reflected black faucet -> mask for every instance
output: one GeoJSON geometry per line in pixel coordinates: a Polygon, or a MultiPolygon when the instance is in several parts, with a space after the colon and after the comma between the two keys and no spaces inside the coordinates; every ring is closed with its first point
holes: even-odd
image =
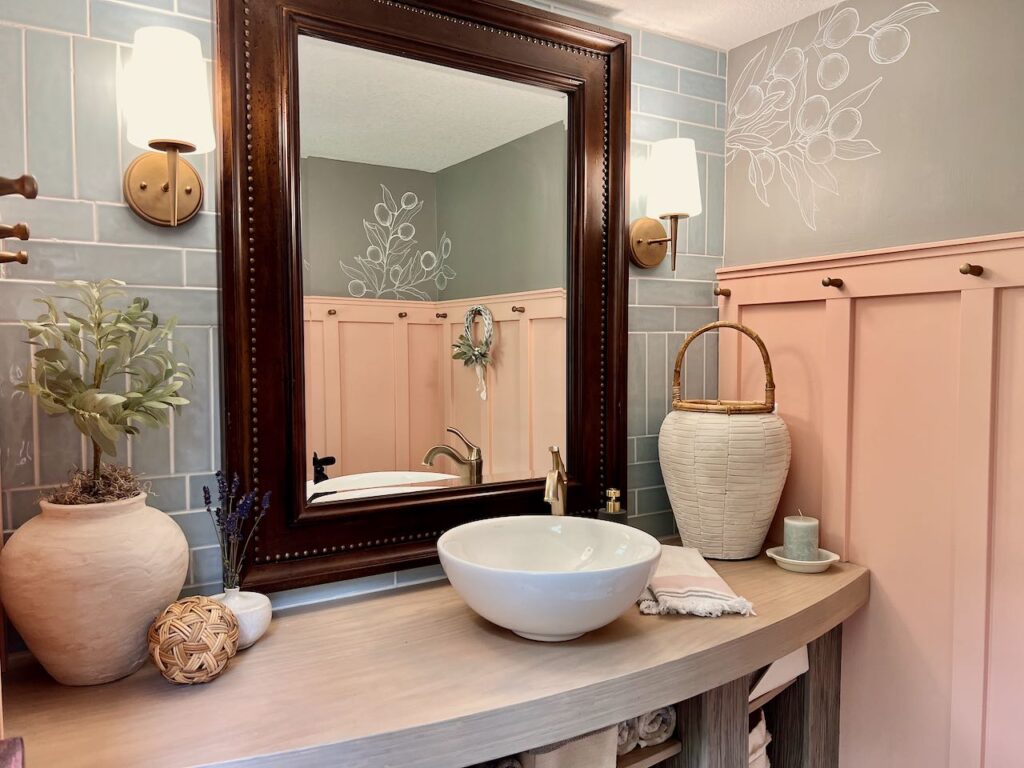
{"type": "Polygon", "coordinates": [[[326,481],[329,479],[327,474],[324,468],[328,466],[332,466],[336,464],[336,458],[332,456],[326,456],[321,459],[315,451],[312,460],[314,472],[314,476],[313,480],[314,484],[326,481]]]}

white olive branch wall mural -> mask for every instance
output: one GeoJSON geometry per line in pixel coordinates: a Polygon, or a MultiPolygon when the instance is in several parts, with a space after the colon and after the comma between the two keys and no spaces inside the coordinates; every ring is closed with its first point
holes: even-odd
{"type": "Polygon", "coordinates": [[[405,192],[397,203],[387,186],[381,184],[382,201],[374,206],[373,213],[375,221],[363,220],[363,226],[369,244],[363,254],[354,257],[354,265],[339,259],[340,268],[350,280],[347,288],[352,297],[367,297],[430,300],[431,296],[422,289],[431,282],[439,290],[444,290],[449,280],[456,277],[455,271],[446,264],[452,248],[451,238],[442,232],[437,251],[413,250],[418,242],[414,239],[416,230],[412,220],[422,210],[424,203],[414,192],[405,192]]]}
{"type": "Polygon", "coordinates": [[[728,99],[728,127],[726,137],[726,163],[746,162],[748,179],[762,205],[769,206],[768,187],[777,174],[798,206],[805,226],[816,231],[817,196],[822,192],[839,195],[838,183],[830,167],[835,161],[857,161],[882,152],[871,140],[860,135],[864,120],[861,110],[884,79],[881,75],[864,87],[843,96],[841,90],[850,73],[850,61],[842,49],[865,39],[869,58],[878,66],[897,63],[907,53],[911,40],[908,21],[940,10],[930,2],[912,2],[901,7],[883,18],[864,26],[857,9],[839,4],[818,14],[818,31],[805,46],[792,45],[797,23],[781,30],[769,55],[766,46],[751,58],[737,79],[728,99]]]}

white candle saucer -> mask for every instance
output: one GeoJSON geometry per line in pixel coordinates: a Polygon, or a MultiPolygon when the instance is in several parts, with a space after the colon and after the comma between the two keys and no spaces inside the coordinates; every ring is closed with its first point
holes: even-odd
{"type": "Polygon", "coordinates": [[[789,571],[801,573],[819,573],[825,571],[834,563],[840,560],[839,555],[823,549],[818,549],[819,560],[808,561],[788,559],[783,556],[783,546],[769,548],[766,552],[767,556],[773,559],[782,568],[789,571]]]}

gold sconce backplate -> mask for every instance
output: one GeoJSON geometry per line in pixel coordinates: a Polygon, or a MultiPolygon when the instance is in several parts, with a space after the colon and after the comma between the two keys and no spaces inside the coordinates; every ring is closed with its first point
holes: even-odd
{"type": "MultiPolygon", "coordinates": [[[[162,152],[147,152],[134,159],[125,172],[123,183],[123,193],[128,206],[142,218],[154,225],[172,226],[172,214],[169,190],[167,155],[162,152]]],[[[183,223],[194,217],[201,207],[204,194],[203,184],[197,170],[188,162],[178,156],[177,189],[178,206],[177,225],[183,223]]]]}
{"type": "Polygon", "coordinates": [[[630,243],[630,259],[637,266],[646,269],[654,268],[662,262],[667,254],[669,245],[667,241],[665,228],[658,219],[643,217],[635,219],[631,224],[629,233],[630,243]]]}

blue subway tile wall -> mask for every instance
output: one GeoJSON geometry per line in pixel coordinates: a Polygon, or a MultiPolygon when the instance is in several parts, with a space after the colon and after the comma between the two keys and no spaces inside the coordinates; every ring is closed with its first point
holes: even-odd
{"type": "MultiPolygon", "coordinates": [[[[197,377],[189,396],[193,404],[176,416],[170,430],[145,430],[139,438],[122,442],[116,460],[131,464],[149,484],[152,505],[166,512],[182,526],[193,552],[186,593],[219,591],[220,576],[215,537],[206,512],[197,508],[203,482],[208,484],[219,460],[219,405],[215,380],[217,339],[216,216],[212,209],[174,232],[145,224],[126,209],[121,196],[121,169],[139,150],[126,147],[118,114],[115,83],[118,64],[130,55],[130,42],[138,25],[159,24],[183,27],[199,36],[207,53],[211,50],[210,1],[142,0],[126,3],[101,0],[6,0],[0,4],[0,90],[6,97],[0,133],[0,175],[16,176],[27,171],[37,176],[41,196],[35,200],[0,198],[0,222],[26,221],[32,230],[29,265],[5,265],[0,275],[0,476],[5,536],[37,514],[37,499],[87,459],[86,445],[69,420],[46,416],[16,385],[30,365],[30,351],[19,321],[40,313],[34,299],[60,279],[119,278],[128,284],[130,294],[147,296],[160,316],[176,315],[180,321],[174,344],[186,347],[197,377]]],[[[203,156],[195,158],[203,172],[213,163],[203,156]]],[[[216,197],[215,179],[209,177],[208,200],[216,197]]]]}
{"type": "MultiPolygon", "coordinates": [[[[671,405],[671,382],[677,350],[690,332],[719,318],[713,291],[716,269],[723,265],[724,200],[724,141],[726,86],[726,54],[642,30],[630,30],[633,36],[633,80],[630,219],[644,215],[643,178],[651,143],[663,138],[686,137],[696,140],[704,213],[681,224],[677,266],[673,273],[668,258],[653,271],[630,267],[628,398],[629,463],[627,505],[631,523],[657,536],[670,535],[676,530],[658,461],[657,433],[671,405]]],[[[717,395],[717,333],[700,336],[689,349],[681,374],[686,397],[712,397],[717,395]]]]}
{"type": "MultiPolygon", "coordinates": [[[[0,92],[9,96],[0,128],[0,175],[37,174],[42,194],[36,201],[0,198],[0,222],[29,221],[33,230],[28,267],[6,266],[0,274],[0,423],[0,472],[5,536],[33,516],[39,496],[66,476],[69,466],[85,461],[85,444],[70,425],[46,416],[14,386],[31,362],[18,321],[37,312],[32,299],[58,279],[122,278],[133,292],[148,296],[161,314],[179,316],[179,344],[184,344],[197,374],[191,402],[169,431],[149,431],[125,444],[122,457],[150,481],[154,505],[168,513],[183,529],[193,552],[186,595],[220,590],[215,534],[202,508],[201,486],[211,483],[221,451],[217,373],[220,338],[217,326],[216,173],[213,155],[192,158],[208,184],[203,214],[173,232],[143,223],[126,209],[121,199],[121,171],[140,150],[127,144],[118,115],[115,88],[117,66],[131,55],[130,43],[136,27],[154,24],[180,27],[198,35],[208,57],[212,49],[211,0],[6,0],[0,4],[0,92]]],[[[669,407],[669,389],[675,353],[689,331],[718,317],[712,294],[714,270],[722,264],[724,204],[725,53],[642,30],[618,27],[633,35],[631,142],[632,189],[631,217],[643,214],[642,178],[651,143],[665,137],[692,137],[697,143],[705,212],[681,226],[680,260],[674,273],[667,260],[657,270],[630,270],[629,292],[628,509],[632,523],[659,536],[673,533],[674,526],[658,464],[656,433],[669,407]]],[[[443,574],[435,567],[303,590],[274,600],[281,607],[438,578],[443,574]]],[[[717,391],[717,339],[712,334],[697,340],[682,372],[687,396],[713,396],[717,391]]],[[[532,0],[529,4],[616,28],[614,20],[590,16],[576,8],[532,0]]]]}

